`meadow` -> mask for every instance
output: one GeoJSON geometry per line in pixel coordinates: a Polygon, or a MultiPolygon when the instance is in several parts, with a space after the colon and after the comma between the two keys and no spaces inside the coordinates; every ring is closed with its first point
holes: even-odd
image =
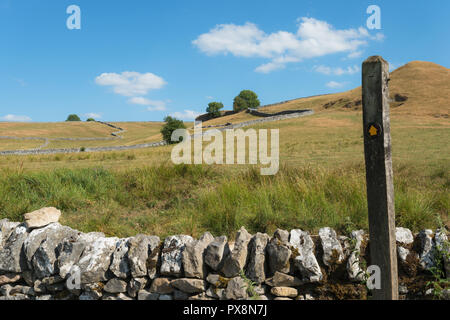
{"type": "MultiPolygon", "coordinates": [[[[350,229],[362,228],[368,230],[367,214],[361,112],[330,110],[307,117],[257,125],[252,128],[280,128],[280,171],[274,176],[261,176],[257,165],[173,165],[170,159],[171,146],[128,151],[24,156],[5,156],[0,159],[0,216],[21,222],[23,213],[45,206],[55,206],[63,211],[62,223],[83,231],[101,231],[107,234],[124,237],[142,233],[164,236],[183,233],[198,236],[206,230],[233,238],[236,230],[243,226],[252,232],[272,232],[277,228],[302,228],[313,232],[324,226],[330,226],[343,233],[350,229]]],[[[397,225],[418,231],[424,228],[436,228],[443,222],[448,225],[450,173],[450,148],[448,142],[449,124],[446,119],[408,115],[393,115],[392,120],[392,133],[396,215],[397,225]]]]}

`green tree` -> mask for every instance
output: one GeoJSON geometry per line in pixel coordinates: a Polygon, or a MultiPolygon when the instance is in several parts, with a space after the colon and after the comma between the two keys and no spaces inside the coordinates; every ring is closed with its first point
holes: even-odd
{"type": "Polygon", "coordinates": [[[211,102],[210,104],[209,102],[206,112],[211,115],[212,118],[215,118],[220,117],[220,109],[222,109],[224,107],[222,103],[220,102],[211,102]]]}
{"type": "MultiPolygon", "coordinates": [[[[163,139],[169,144],[173,144],[178,142],[176,141],[172,141],[171,138],[173,132],[177,129],[186,129],[186,128],[182,120],[179,120],[170,116],[168,116],[164,118],[165,124],[160,131],[163,136],[163,139]]],[[[181,138],[180,141],[182,140],[181,138]]]]}
{"type": "Polygon", "coordinates": [[[74,114],[70,114],[67,118],[66,121],[81,121],[81,120],[78,115],[74,114]]]}
{"type": "Polygon", "coordinates": [[[239,95],[234,98],[233,106],[233,110],[237,112],[243,110],[250,108],[256,108],[260,106],[260,102],[257,95],[253,91],[249,90],[242,90],[239,95]]]}
{"type": "Polygon", "coordinates": [[[86,121],[88,122],[95,121],[97,121],[93,118],[88,118],[86,121]]]}

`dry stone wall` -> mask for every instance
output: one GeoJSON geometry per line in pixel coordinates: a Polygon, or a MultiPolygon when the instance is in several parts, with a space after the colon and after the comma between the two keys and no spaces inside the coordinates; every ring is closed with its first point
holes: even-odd
{"type": "MultiPolygon", "coordinates": [[[[367,298],[368,291],[363,282],[365,269],[370,263],[368,252],[370,248],[367,235],[361,230],[353,231],[349,237],[338,235],[332,228],[321,228],[318,235],[311,235],[307,231],[296,229],[290,231],[278,229],[272,236],[264,233],[250,234],[243,226],[237,233],[234,241],[229,241],[226,236],[215,237],[207,231],[198,240],[188,235],[176,235],[161,239],[155,236],[141,234],[127,238],[107,237],[100,232],[83,233],[57,223],[61,213],[56,208],[45,208],[25,215],[25,223],[0,220],[0,300],[202,300],[244,300],[248,299],[271,300],[360,299],[367,298]]],[[[449,250],[447,236],[441,231],[426,230],[414,235],[406,228],[396,228],[400,284],[399,289],[402,299],[421,299],[432,298],[432,293],[426,283],[432,279],[429,269],[442,265],[448,277],[450,273],[448,260],[439,261],[435,248],[449,250]]]]}

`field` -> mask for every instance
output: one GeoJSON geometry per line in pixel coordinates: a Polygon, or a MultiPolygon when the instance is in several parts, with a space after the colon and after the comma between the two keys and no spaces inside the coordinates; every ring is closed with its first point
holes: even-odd
{"type": "MultiPolygon", "coordinates": [[[[355,104],[348,108],[348,103],[358,101],[357,88],[349,92],[303,99],[266,108],[272,112],[283,110],[311,108],[317,112],[311,116],[261,124],[252,127],[280,129],[280,171],[274,176],[260,176],[258,166],[240,165],[173,165],[170,158],[171,146],[116,152],[110,152],[17,156],[4,156],[0,158],[0,216],[19,221],[24,213],[45,206],[54,206],[63,210],[62,223],[83,231],[100,231],[122,237],[143,233],[163,236],[182,233],[197,236],[207,230],[217,235],[224,234],[232,238],[236,230],[243,226],[252,232],[272,232],[277,228],[302,228],[313,232],[324,226],[334,227],[341,233],[358,228],[367,229],[367,217],[361,107],[355,104]]],[[[449,140],[450,127],[447,88],[450,83],[445,81],[431,93],[421,92],[418,84],[402,85],[406,78],[413,79],[418,74],[421,79],[423,63],[416,65],[407,66],[392,74],[392,94],[399,93],[409,97],[405,103],[392,102],[391,124],[397,225],[410,228],[415,231],[425,228],[435,228],[443,223],[449,226],[450,151],[449,140]],[[425,105],[423,95],[433,95],[430,105],[425,105]],[[420,94],[415,94],[415,86],[420,94]]],[[[114,129],[97,123],[59,124],[52,126],[36,124],[9,124],[8,129],[3,122],[0,126],[0,135],[52,137],[72,136],[89,137],[108,137],[114,129]]],[[[50,147],[125,145],[161,140],[159,132],[162,123],[134,122],[115,123],[126,130],[121,140],[80,142],[52,141],[50,147]]],[[[248,120],[253,117],[245,112],[208,121],[205,125],[248,120]]],[[[0,141],[2,149],[9,148],[0,141]]]]}

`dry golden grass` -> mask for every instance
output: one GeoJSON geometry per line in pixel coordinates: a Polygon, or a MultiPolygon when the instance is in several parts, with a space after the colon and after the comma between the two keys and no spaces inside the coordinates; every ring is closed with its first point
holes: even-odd
{"type": "MultiPolygon", "coordinates": [[[[391,79],[389,83],[390,95],[392,99],[398,94],[409,97],[404,103],[394,102],[391,103],[392,115],[401,114],[421,117],[425,116],[429,116],[441,118],[448,120],[450,109],[450,69],[444,67],[430,62],[413,61],[397,69],[391,73],[391,79]]],[[[355,105],[355,102],[361,100],[361,86],[346,92],[297,99],[289,102],[262,108],[260,110],[264,112],[274,113],[286,110],[303,109],[313,109],[316,113],[339,109],[345,111],[361,110],[361,105],[355,105]],[[325,109],[324,105],[334,103],[333,105],[325,109]]],[[[251,120],[258,118],[244,112],[203,122],[205,126],[212,125],[224,124],[228,122],[235,123],[251,120]]]]}

